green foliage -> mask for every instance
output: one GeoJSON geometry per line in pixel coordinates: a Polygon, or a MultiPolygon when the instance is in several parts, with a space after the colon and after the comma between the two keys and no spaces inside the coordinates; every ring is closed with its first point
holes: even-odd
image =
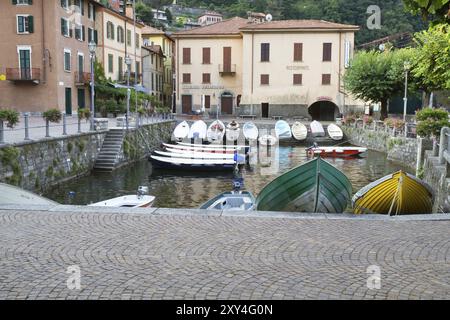
{"type": "Polygon", "coordinates": [[[89,109],[85,108],[79,108],[78,111],[78,115],[79,119],[86,119],[86,120],[90,119],[91,115],[91,113],[89,109]]]}
{"type": "Polygon", "coordinates": [[[376,51],[370,51],[368,52],[362,51],[356,54],[351,64],[344,77],[345,87],[350,92],[357,98],[367,101],[380,102],[382,107],[381,116],[383,121],[387,116],[387,100],[394,95],[402,92],[404,83],[404,74],[403,65],[405,61],[410,59],[414,52],[409,49],[402,49],[400,50],[380,52],[376,51]]]}
{"type": "Polygon", "coordinates": [[[19,122],[19,112],[15,111],[17,110],[7,109],[1,109],[0,112],[0,120],[5,122],[7,123],[7,127],[12,128],[19,122]]]}
{"type": "Polygon", "coordinates": [[[56,109],[49,109],[43,113],[43,118],[47,121],[51,122],[58,123],[61,121],[62,117],[62,113],[60,110],[56,109]]]}
{"type": "Polygon", "coordinates": [[[105,73],[104,68],[102,64],[96,60],[94,63],[95,84],[97,90],[97,86],[100,84],[107,84],[108,81],[105,75],[105,73]]]}
{"type": "Polygon", "coordinates": [[[13,174],[5,179],[6,182],[11,185],[20,186],[22,179],[22,172],[19,161],[20,151],[15,147],[7,147],[0,149],[0,159],[3,166],[7,166],[11,167],[13,174]]]}
{"type": "Polygon", "coordinates": [[[147,4],[142,2],[137,2],[136,5],[136,17],[140,20],[147,24],[152,24],[153,22],[153,16],[150,5],[147,4]]]}
{"type": "Polygon", "coordinates": [[[450,21],[450,0],[403,0],[406,7],[411,11],[416,14],[420,14],[424,20],[432,20],[444,22],[445,21],[450,21]]]}
{"type": "Polygon", "coordinates": [[[415,34],[415,41],[417,45],[416,55],[413,58],[414,67],[412,71],[413,75],[420,80],[420,86],[429,92],[445,89],[450,91],[450,26],[447,24],[440,24],[430,28],[426,31],[415,34]]]}
{"type": "Polygon", "coordinates": [[[442,127],[450,127],[449,114],[445,109],[437,109],[425,108],[416,113],[418,123],[417,126],[417,134],[423,137],[429,137],[427,138],[435,137],[439,137],[442,127]]]}

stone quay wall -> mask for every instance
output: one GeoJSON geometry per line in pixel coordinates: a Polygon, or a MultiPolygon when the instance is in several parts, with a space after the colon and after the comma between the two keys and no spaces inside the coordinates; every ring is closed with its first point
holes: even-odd
{"type": "MultiPolygon", "coordinates": [[[[90,174],[108,131],[107,130],[76,135],[25,142],[9,145],[0,146],[0,182],[18,186],[24,189],[40,193],[53,186],[75,178],[90,174]]],[[[174,121],[162,122],[144,125],[139,130],[130,130],[125,136],[124,143],[120,156],[119,166],[128,164],[141,159],[165,142],[169,141],[174,127],[174,121]]]]}
{"type": "Polygon", "coordinates": [[[439,164],[439,156],[434,156],[432,151],[426,151],[425,153],[423,169],[423,179],[431,186],[435,193],[435,202],[433,212],[450,212],[450,172],[448,164],[439,164]]]}

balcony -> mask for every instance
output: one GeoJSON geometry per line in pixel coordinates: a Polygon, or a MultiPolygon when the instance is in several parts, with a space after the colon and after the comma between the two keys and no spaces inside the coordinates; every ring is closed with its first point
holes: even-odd
{"type": "Polygon", "coordinates": [[[40,69],[38,68],[6,68],[6,78],[8,81],[17,82],[31,82],[35,84],[39,84],[41,75],[40,69]]]}
{"type": "Polygon", "coordinates": [[[236,64],[224,65],[220,64],[222,65],[219,65],[219,72],[221,76],[224,76],[229,75],[234,76],[236,73],[236,64]]]}
{"type": "Polygon", "coordinates": [[[76,71],[74,75],[75,79],[75,85],[78,86],[82,86],[89,85],[91,80],[91,74],[87,72],[83,72],[79,71],[77,73],[76,71]]]}
{"type": "MultiPolygon", "coordinates": [[[[127,72],[124,72],[122,76],[122,74],[119,74],[119,82],[123,82],[125,83],[127,82],[127,78],[128,76],[127,72]]],[[[133,85],[135,81],[136,73],[134,72],[130,72],[130,85],[133,85]]],[[[137,83],[139,83],[141,82],[142,74],[138,74],[137,77],[137,83]]]]}

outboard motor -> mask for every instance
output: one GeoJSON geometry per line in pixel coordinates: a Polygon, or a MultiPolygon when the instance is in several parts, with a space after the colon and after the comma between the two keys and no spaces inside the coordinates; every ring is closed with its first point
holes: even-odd
{"type": "Polygon", "coordinates": [[[138,189],[137,193],[137,197],[140,198],[146,195],[148,195],[149,191],[149,188],[146,186],[140,186],[138,189]]]}
{"type": "Polygon", "coordinates": [[[242,178],[238,178],[233,180],[233,190],[236,191],[241,191],[239,190],[243,189],[244,185],[244,179],[242,178]]]}

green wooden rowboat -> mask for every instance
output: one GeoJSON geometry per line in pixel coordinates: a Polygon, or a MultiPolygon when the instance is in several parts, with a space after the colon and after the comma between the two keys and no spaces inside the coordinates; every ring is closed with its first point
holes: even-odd
{"type": "Polygon", "coordinates": [[[298,212],[321,213],[341,213],[345,211],[350,201],[352,194],[352,186],[350,181],[343,173],[326,161],[319,157],[297,167],[275,179],[264,188],[257,198],[256,203],[257,210],[262,211],[279,211],[298,212]]]}

